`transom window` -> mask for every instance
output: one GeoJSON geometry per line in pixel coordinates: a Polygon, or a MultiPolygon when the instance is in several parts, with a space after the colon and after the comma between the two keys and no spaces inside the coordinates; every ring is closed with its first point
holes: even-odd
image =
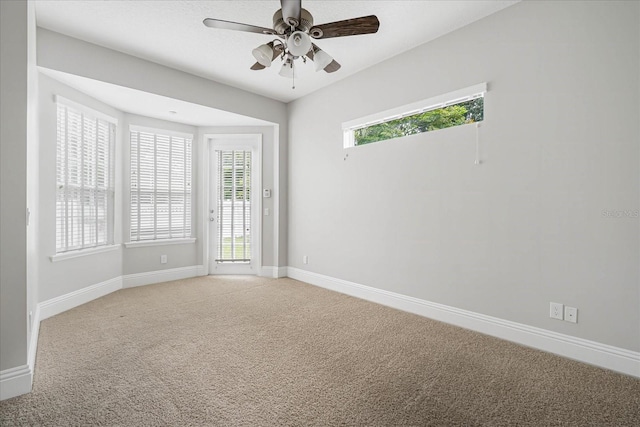
{"type": "Polygon", "coordinates": [[[484,117],[484,94],[486,90],[486,83],[474,86],[386,111],[349,122],[343,124],[345,148],[436,130],[482,121],[484,117]]]}
{"type": "Polygon", "coordinates": [[[56,97],[57,105],[57,150],[56,199],[56,253],[108,245],[113,243],[113,205],[114,195],[113,172],[113,157],[115,142],[115,120],[98,112],[60,97],[56,97]]]}
{"type": "Polygon", "coordinates": [[[191,238],[192,174],[192,135],[154,129],[131,127],[130,132],[131,161],[130,168],[131,211],[130,218],[130,241],[136,241],[185,238],[191,238]]]}

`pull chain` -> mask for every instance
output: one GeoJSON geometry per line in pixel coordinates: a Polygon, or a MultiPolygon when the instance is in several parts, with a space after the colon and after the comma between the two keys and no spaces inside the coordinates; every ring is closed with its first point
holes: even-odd
{"type": "MultiPolygon", "coordinates": [[[[292,89],[295,89],[295,71],[293,58],[293,56],[291,60],[292,78],[292,89]]],[[[291,22],[290,25],[290,27],[291,33],[295,32],[297,23],[294,26],[291,22]]]]}
{"type": "Polygon", "coordinates": [[[474,163],[475,165],[479,165],[481,164],[480,155],[480,137],[479,133],[480,123],[476,121],[476,157],[474,163]]]}

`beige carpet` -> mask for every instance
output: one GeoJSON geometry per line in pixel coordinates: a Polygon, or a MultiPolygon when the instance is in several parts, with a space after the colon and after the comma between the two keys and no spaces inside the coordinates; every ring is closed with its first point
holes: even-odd
{"type": "Polygon", "coordinates": [[[562,358],[287,279],[269,279],[246,277],[203,277],[119,291],[42,322],[33,393],[0,402],[0,425],[103,426],[199,425],[216,426],[328,426],[341,425],[384,426],[513,425],[640,426],[640,380],[562,358]]]}

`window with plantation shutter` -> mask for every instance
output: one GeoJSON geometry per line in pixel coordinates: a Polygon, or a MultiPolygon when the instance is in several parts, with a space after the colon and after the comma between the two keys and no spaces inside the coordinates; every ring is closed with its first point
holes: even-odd
{"type": "Polygon", "coordinates": [[[130,241],[142,241],[187,238],[191,238],[191,173],[192,151],[192,135],[178,134],[167,131],[130,127],[131,166],[130,184],[131,194],[130,241]]]}
{"type": "Polygon", "coordinates": [[[57,158],[56,201],[56,253],[60,253],[112,244],[113,240],[113,204],[114,196],[113,173],[113,157],[115,141],[115,124],[111,118],[57,96],[57,158]]]}

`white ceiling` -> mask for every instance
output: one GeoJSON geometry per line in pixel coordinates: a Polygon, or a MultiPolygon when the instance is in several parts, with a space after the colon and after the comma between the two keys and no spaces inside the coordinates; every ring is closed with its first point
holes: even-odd
{"type": "Polygon", "coordinates": [[[312,64],[308,63],[297,68],[296,89],[291,89],[291,80],[278,76],[279,62],[266,70],[254,71],[248,69],[255,61],[251,53],[252,49],[271,40],[272,36],[258,34],[208,28],[201,23],[204,18],[215,18],[272,28],[272,14],[281,6],[278,0],[230,1],[126,1],[110,0],[104,1],[36,0],[36,16],[38,26],[200,76],[285,102],[289,102],[391,57],[473,22],[517,2],[513,0],[495,1],[472,0],[462,1],[339,1],[303,0],[302,5],[313,15],[315,25],[374,14],[380,19],[380,30],[375,34],[319,40],[315,43],[332,56],[343,66],[336,73],[314,72],[312,64]]]}

